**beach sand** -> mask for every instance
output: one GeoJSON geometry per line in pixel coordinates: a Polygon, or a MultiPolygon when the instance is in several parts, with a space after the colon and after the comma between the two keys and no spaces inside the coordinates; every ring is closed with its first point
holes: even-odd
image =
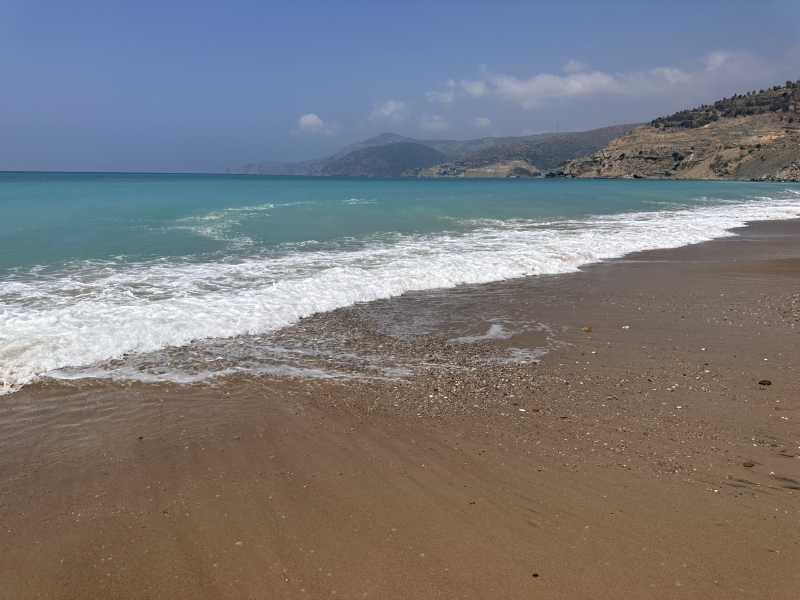
{"type": "Polygon", "coordinates": [[[797,598],[800,587],[800,365],[800,222],[753,223],[738,236],[674,250],[647,252],[586,268],[579,273],[416,294],[312,317],[296,326],[403,363],[429,364],[404,381],[357,379],[343,381],[232,377],[211,385],[43,381],[0,399],[0,593],[1,598],[705,598],[797,598]],[[515,333],[469,343],[447,342],[474,322],[477,337],[494,316],[501,322],[530,323],[515,333]],[[505,361],[510,348],[531,350],[548,348],[537,360],[505,361]]]}

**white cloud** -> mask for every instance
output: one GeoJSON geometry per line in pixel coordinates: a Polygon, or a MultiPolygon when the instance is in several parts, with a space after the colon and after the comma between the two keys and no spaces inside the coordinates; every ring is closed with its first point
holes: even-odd
{"type": "Polygon", "coordinates": [[[580,61],[572,59],[564,66],[564,72],[568,74],[572,74],[584,72],[589,71],[588,65],[580,61]]]}
{"type": "Polygon", "coordinates": [[[485,117],[474,117],[474,123],[475,127],[482,129],[487,128],[492,126],[492,122],[489,118],[485,117]]]}
{"type": "Polygon", "coordinates": [[[692,92],[742,81],[747,78],[755,78],[754,64],[764,62],[744,53],[736,54],[717,52],[702,59],[703,68],[691,71],[670,67],[659,67],[644,71],[636,71],[625,73],[608,73],[596,70],[589,71],[587,65],[571,59],[564,68],[565,75],[541,73],[526,80],[510,75],[482,70],[480,78],[460,81],[458,85],[461,92],[474,98],[495,97],[514,102],[526,109],[532,109],[565,98],[608,96],[640,97],[692,92]]]}
{"type": "Polygon", "coordinates": [[[374,103],[372,111],[368,117],[369,120],[374,122],[387,121],[398,123],[406,119],[409,115],[409,111],[405,103],[393,100],[389,100],[383,103],[374,103]]]}
{"type": "Polygon", "coordinates": [[[475,97],[480,97],[485,95],[489,92],[489,88],[487,82],[479,80],[462,80],[459,82],[461,88],[469,95],[475,97]]]}
{"type": "Polygon", "coordinates": [[[485,80],[469,81],[461,81],[462,87],[470,96],[479,97],[490,95],[513,101],[526,109],[535,108],[549,101],[563,98],[609,94],[632,94],[646,87],[661,84],[669,79],[674,79],[679,73],[668,73],[655,70],[647,73],[636,73],[622,77],[597,71],[564,75],[540,74],[526,80],[522,80],[510,75],[500,74],[489,74],[485,80]]]}
{"type": "Polygon", "coordinates": [[[422,128],[429,131],[436,131],[446,129],[451,126],[439,115],[423,114],[420,120],[422,128]]]}
{"type": "Polygon", "coordinates": [[[314,134],[333,135],[338,127],[338,124],[325,122],[317,115],[313,113],[308,113],[299,118],[297,125],[296,133],[303,134],[314,134]]]}
{"type": "Polygon", "coordinates": [[[426,93],[426,97],[429,102],[438,102],[444,105],[448,105],[455,99],[455,92],[458,86],[458,85],[453,79],[448,79],[446,82],[447,90],[443,91],[430,91],[426,93]]]}
{"type": "Polygon", "coordinates": [[[730,54],[722,52],[716,52],[707,57],[704,61],[706,65],[706,71],[713,71],[722,67],[725,62],[730,58],[730,54]]]}

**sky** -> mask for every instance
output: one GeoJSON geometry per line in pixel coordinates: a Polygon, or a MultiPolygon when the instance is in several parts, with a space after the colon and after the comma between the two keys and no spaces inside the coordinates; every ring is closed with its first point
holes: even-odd
{"type": "Polygon", "coordinates": [[[641,122],[732,95],[800,79],[800,2],[779,0],[682,1],[678,0],[558,1],[372,1],[161,2],[0,1],[0,170],[172,172],[223,172],[225,168],[263,160],[296,161],[328,156],[346,144],[388,131],[415,138],[456,139],[590,129],[616,124],[641,122]]]}

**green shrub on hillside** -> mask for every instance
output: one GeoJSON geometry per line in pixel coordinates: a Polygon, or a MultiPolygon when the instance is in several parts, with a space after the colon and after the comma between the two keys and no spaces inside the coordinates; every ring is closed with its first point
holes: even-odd
{"type": "Polygon", "coordinates": [[[797,113],[797,108],[800,98],[799,81],[794,83],[787,81],[785,86],[774,86],[771,90],[756,92],[749,92],[745,95],[735,95],[730,98],[725,98],[710,105],[703,105],[694,109],[680,111],[671,115],[654,119],[650,124],[656,128],[671,128],[675,127],[690,128],[698,128],[714,122],[720,118],[735,118],[739,116],[747,116],[769,112],[788,112],[797,113]]]}

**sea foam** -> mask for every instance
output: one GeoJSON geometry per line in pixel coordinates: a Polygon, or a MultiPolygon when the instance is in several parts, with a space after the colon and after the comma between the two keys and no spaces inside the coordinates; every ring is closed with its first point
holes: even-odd
{"type": "Polygon", "coordinates": [[[713,203],[694,208],[630,213],[551,222],[524,221],[486,222],[465,233],[442,233],[426,235],[384,235],[334,249],[307,251],[300,245],[288,246],[279,251],[217,261],[165,259],[136,263],[89,261],[72,264],[60,270],[48,269],[17,275],[0,282],[0,394],[14,391],[45,374],[64,375],[61,369],[95,365],[128,355],[182,346],[199,339],[224,338],[275,331],[312,314],[414,291],[482,283],[532,275],[569,273],[584,265],[648,249],[673,248],[731,235],[729,230],[754,220],[779,220],[799,217],[798,195],[790,192],[783,198],[765,198],[741,202],[713,203]]]}

